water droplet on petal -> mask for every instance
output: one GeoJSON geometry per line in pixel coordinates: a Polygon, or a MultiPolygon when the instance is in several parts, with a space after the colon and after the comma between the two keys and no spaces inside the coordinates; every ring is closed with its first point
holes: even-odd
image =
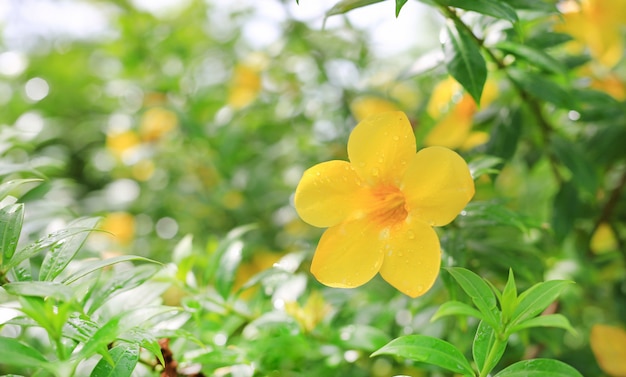
{"type": "Polygon", "coordinates": [[[415,235],[414,231],[410,230],[407,233],[408,238],[412,240],[413,239],[415,239],[415,235]]]}
{"type": "Polygon", "coordinates": [[[399,139],[399,136],[395,135],[394,137],[393,135],[393,140],[396,141],[400,140],[399,139]]]}
{"type": "Polygon", "coordinates": [[[379,169],[377,168],[373,168],[371,172],[372,175],[376,177],[379,175],[379,169]]]}
{"type": "Polygon", "coordinates": [[[321,176],[321,173],[320,172],[316,172],[316,176],[319,176],[317,177],[321,176]]]}

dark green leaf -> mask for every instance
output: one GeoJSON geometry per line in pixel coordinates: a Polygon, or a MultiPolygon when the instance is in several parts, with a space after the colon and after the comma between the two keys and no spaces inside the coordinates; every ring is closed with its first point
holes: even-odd
{"type": "Polygon", "coordinates": [[[340,336],[340,342],[348,348],[351,349],[356,349],[371,352],[382,347],[391,340],[388,334],[382,330],[374,327],[356,324],[355,325],[351,325],[341,328],[339,332],[340,336]]]}
{"type": "Polygon", "coordinates": [[[572,175],[572,180],[581,191],[585,192],[590,196],[595,196],[598,186],[598,177],[591,162],[586,158],[584,150],[577,144],[561,137],[553,137],[550,141],[550,145],[558,159],[568,168],[572,175]]]}
{"type": "Polygon", "coordinates": [[[529,319],[518,324],[510,329],[510,333],[514,333],[524,329],[536,327],[552,327],[561,328],[566,330],[574,334],[576,333],[575,329],[572,327],[568,319],[564,316],[560,314],[552,314],[548,315],[544,315],[537,317],[529,319]]]}
{"type": "Polygon", "coordinates": [[[1,263],[5,264],[12,258],[17,246],[22,227],[24,216],[24,205],[21,203],[17,203],[12,205],[7,206],[0,209],[0,247],[2,250],[2,258],[1,263]]]}
{"type": "Polygon", "coordinates": [[[431,318],[431,321],[434,321],[440,318],[447,316],[454,315],[469,316],[474,317],[479,319],[483,319],[482,313],[467,304],[457,301],[447,301],[442,304],[431,318]]]}
{"type": "Polygon", "coordinates": [[[446,66],[449,72],[464,88],[474,99],[476,103],[480,103],[480,99],[487,76],[486,62],[480,52],[478,42],[472,38],[464,28],[458,28],[453,24],[447,24],[447,31],[448,37],[443,46],[446,66]]]}
{"type": "Polygon", "coordinates": [[[550,0],[503,0],[503,2],[507,4],[516,9],[525,10],[533,10],[538,11],[558,13],[558,10],[556,6],[556,1],[550,0]]]}
{"type": "Polygon", "coordinates": [[[362,7],[376,3],[384,1],[385,0],[342,0],[337,3],[329,10],[326,13],[326,18],[334,15],[343,14],[348,12],[354,9],[362,7]]]}
{"type": "Polygon", "coordinates": [[[470,1],[462,0],[442,0],[438,1],[443,5],[468,10],[482,14],[506,20],[514,23],[518,21],[518,17],[516,11],[510,6],[504,2],[493,0],[474,0],[470,1]]]}
{"type": "Polygon", "coordinates": [[[568,110],[576,109],[576,104],[569,91],[565,89],[545,75],[532,72],[509,68],[508,73],[512,80],[527,93],[540,100],[551,103],[559,107],[568,110]]]}
{"type": "Polygon", "coordinates": [[[570,34],[553,32],[545,30],[541,30],[543,31],[538,32],[530,38],[525,41],[527,45],[542,49],[547,48],[558,46],[562,44],[572,40],[573,38],[570,34]]]}
{"type": "Polygon", "coordinates": [[[45,367],[48,363],[43,355],[37,350],[25,344],[24,344],[13,338],[1,337],[0,335],[0,352],[2,364],[21,367],[25,367],[38,368],[45,367]]]}
{"type": "Polygon", "coordinates": [[[481,375],[487,375],[497,364],[501,358],[507,346],[507,341],[497,340],[497,335],[492,327],[483,321],[481,321],[477,329],[474,339],[472,349],[473,358],[477,365],[478,370],[481,372],[481,375]]]}
{"type": "Polygon", "coordinates": [[[562,241],[570,232],[573,228],[574,222],[579,216],[581,204],[576,186],[570,181],[563,183],[559,191],[554,199],[551,222],[553,231],[557,240],[562,241]]]}
{"type": "Polygon", "coordinates": [[[471,227],[500,226],[510,226],[518,228],[521,231],[525,231],[530,227],[537,226],[530,219],[523,217],[520,213],[507,208],[503,203],[496,201],[485,202],[477,201],[468,204],[457,221],[462,224],[471,227]]]}
{"type": "Polygon", "coordinates": [[[497,373],[494,377],[583,377],[576,369],[560,361],[552,359],[533,359],[531,360],[524,360],[511,365],[497,373]]]}
{"type": "Polygon", "coordinates": [[[567,68],[547,53],[539,49],[524,44],[520,44],[510,41],[503,41],[496,44],[494,47],[500,50],[511,54],[522,59],[546,72],[550,72],[559,75],[565,76],[567,73],[567,68]]]}
{"type": "Polygon", "coordinates": [[[403,6],[406,4],[407,0],[396,0],[396,17],[398,17],[403,6]]]}
{"type": "Polygon", "coordinates": [[[549,305],[555,301],[568,284],[572,284],[572,281],[558,280],[549,281],[538,283],[519,295],[517,307],[513,314],[511,321],[511,326],[514,326],[538,315],[546,309],[549,305]]]}
{"type": "Polygon", "coordinates": [[[407,335],[395,339],[372,354],[371,356],[386,355],[390,355],[415,361],[435,365],[447,370],[465,375],[474,375],[473,369],[467,360],[459,350],[453,345],[441,339],[420,335],[407,335]]]}
{"type": "Polygon", "coordinates": [[[496,309],[496,298],[493,292],[487,283],[481,278],[470,270],[458,267],[452,267],[446,269],[453,277],[461,287],[465,291],[482,314],[485,321],[496,329],[498,327],[499,323],[495,314],[496,309]]]}
{"type": "Polygon", "coordinates": [[[523,124],[523,112],[516,107],[511,110],[507,108],[501,109],[498,117],[492,129],[489,141],[486,148],[486,153],[493,156],[500,157],[506,161],[510,160],[515,153],[522,130],[523,124]]]}
{"type": "Polygon", "coordinates": [[[131,376],[138,361],[139,357],[139,345],[124,343],[111,348],[108,352],[114,364],[111,364],[104,358],[97,363],[90,375],[92,377],[127,377],[131,376]]]}
{"type": "Polygon", "coordinates": [[[56,282],[28,281],[26,282],[15,282],[6,284],[3,286],[8,293],[18,296],[44,297],[51,297],[63,301],[70,301],[74,294],[73,288],[56,282]]]}
{"type": "MultiPolygon", "coordinates": [[[[39,276],[39,280],[46,281],[50,281],[57,277],[65,268],[74,257],[87,239],[90,232],[86,231],[71,235],[51,248],[49,253],[47,253],[41,266],[39,276]]],[[[94,229],[100,218],[80,218],[67,225],[70,228],[94,229]]]]}

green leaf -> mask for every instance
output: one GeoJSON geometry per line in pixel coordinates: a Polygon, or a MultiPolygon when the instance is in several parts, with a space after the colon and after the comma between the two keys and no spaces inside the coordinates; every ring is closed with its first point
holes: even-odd
{"type": "Polygon", "coordinates": [[[526,320],[510,328],[509,332],[514,333],[524,329],[536,327],[552,327],[561,328],[566,330],[573,334],[576,334],[576,330],[572,327],[568,319],[564,316],[560,314],[552,314],[548,315],[544,315],[526,320]]]}
{"type": "Polygon", "coordinates": [[[598,175],[590,161],[585,155],[585,151],[577,144],[561,137],[553,137],[550,141],[550,145],[558,158],[569,170],[572,174],[572,179],[581,190],[591,196],[595,196],[598,186],[598,175]]]}
{"type": "Polygon", "coordinates": [[[562,184],[560,189],[554,198],[551,223],[557,241],[562,241],[570,232],[573,228],[575,220],[578,218],[580,211],[581,204],[577,188],[570,180],[562,184]]]}
{"type": "Polygon", "coordinates": [[[510,41],[502,41],[493,46],[500,50],[513,55],[524,60],[546,72],[550,72],[555,74],[564,76],[567,75],[567,68],[557,60],[542,50],[524,44],[520,44],[510,41]]]}
{"type": "Polygon", "coordinates": [[[542,30],[526,40],[525,43],[530,46],[541,49],[549,48],[558,46],[564,43],[571,41],[573,38],[570,34],[547,31],[548,30],[542,30]]]}
{"type": "Polygon", "coordinates": [[[340,336],[340,343],[350,349],[356,349],[371,352],[380,348],[390,341],[389,335],[384,331],[378,328],[365,325],[355,324],[356,325],[351,325],[341,328],[339,332],[340,336]]]}
{"type": "Polygon", "coordinates": [[[81,265],[79,270],[71,274],[62,281],[63,283],[68,285],[73,283],[85,276],[93,272],[112,265],[123,262],[132,261],[140,261],[153,263],[160,264],[160,262],[155,261],[151,259],[133,255],[124,255],[96,261],[88,261],[81,265]]]}
{"type": "Polygon", "coordinates": [[[0,185],[0,200],[4,199],[7,195],[8,195],[17,187],[23,184],[27,183],[36,182],[40,182],[44,180],[40,179],[13,179],[15,180],[10,180],[1,184],[0,185]]]}
{"type": "Polygon", "coordinates": [[[517,228],[521,231],[527,231],[529,227],[537,226],[530,219],[523,217],[520,213],[507,208],[503,202],[494,200],[486,202],[484,201],[478,201],[469,203],[464,210],[463,215],[458,218],[459,223],[469,227],[502,226],[511,226],[517,228]]]}
{"type": "Polygon", "coordinates": [[[111,348],[108,352],[114,364],[110,364],[104,357],[95,366],[90,375],[92,377],[127,377],[131,376],[139,359],[139,345],[124,343],[111,348]]]}
{"type": "Polygon", "coordinates": [[[491,131],[491,135],[486,147],[486,154],[502,158],[506,161],[510,160],[514,155],[518,145],[524,123],[523,120],[523,112],[517,107],[511,109],[505,108],[501,109],[491,131]]]}
{"type": "Polygon", "coordinates": [[[0,209],[0,247],[2,250],[2,259],[0,263],[5,264],[12,258],[15,252],[21,231],[24,217],[24,203],[17,203],[12,205],[7,206],[0,209]]]}
{"type": "Polygon", "coordinates": [[[371,356],[386,355],[390,355],[438,366],[447,370],[465,375],[474,375],[474,371],[468,361],[458,349],[453,345],[441,339],[420,335],[406,335],[393,340],[372,354],[371,356]]]}
{"type": "Polygon", "coordinates": [[[398,17],[401,10],[404,5],[406,4],[407,0],[396,0],[396,18],[398,17]]]}
{"type": "Polygon", "coordinates": [[[484,318],[483,314],[476,309],[472,307],[467,304],[457,301],[447,301],[440,306],[431,319],[431,322],[443,317],[448,316],[454,315],[469,316],[477,318],[482,320],[484,318]]]}
{"type": "Polygon", "coordinates": [[[510,6],[504,2],[493,0],[474,0],[470,1],[464,0],[440,0],[439,3],[443,5],[468,10],[482,14],[509,21],[512,23],[518,22],[518,17],[516,11],[510,6]]]}
{"type": "Polygon", "coordinates": [[[453,24],[448,23],[447,28],[448,37],[443,46],[446,67],[448,71],[464,88],[474,99],[477,104],[479,103],[487,76],[487,70],[486,63],[480,52],[478,44],[463,28],[458,28],[453,24]]]}
{"type": "MultiPolygon", "coordinates": [[[[58,276],[75,256],[86,240],[90,232],[86,231],[72,235],[55,245],[56,247],[51,248],[49,253],[47,253],[42,263],[39,275],[39,280],[46,281],[51,281],[58,276]]],[[[84,218],[78,219],[67,225],[70,228],[94,229],[100,218],[84,218]]]]}
{"type": "Polygon", "coordinates": [[[505,351],[507,345],[507,341],[498,341],[496,333],[493,328],[485,322],[481,321],[477,329],[474,339],[472,349],[473,358],[477,365],[478,370],[481,371],[481,375],[486,375],[497,365],[505,351]]]}
{"type": "Polygon", "coordinates": [[[538,11],[558,13],[558,9],[555,7],[556,1],[552,0],[503,0],[503,2],[507,4],[516,9],[525,10],[533,10],[538,11]]]}
{"type": "Polygon", "coordinates": [[[230,294],[235,278],[237,269],[239,266],[242,259],[242,252],[244,245],[243,241],[239,240],[236,240],[229,245],[219,262],[219,267],[216,273],[215,287],[218,292],[223,298],[227,298],[230,294]]]}
{"type": "Polygon", "coordinates": [[[13,338],[9,338],[0,336],[0,355],[2,355],[2,364],[12,366],[36,368],[45,368],[48,363],[45,357],[37,350],[25,344],[24,344],[13,338]]]}
{"type": "Polygon", "coordinates": [[[472,300],[474,304],[483,315],[483,320],[497,329],[499,322],[495,314],[496,309],[496,298],[493,292],[487,283],[477,275],[471,271],[460,267],[445,268],[453,277],[461,287],[468,295],[472,300]]]}
{"type": "Polygon", "coordinates": [[[501,170],[497,167],[501,166],[504,161],[498,157],[486,155],[482,155],[475,158],[469,162],[469,168],[472,176],[474,180],[482,175],[487,174],[494,174],[499,172],[501,170]]]}
{"type": "Polygon", "coordinates": [[[342,0],[337,3],[329,10],[326,13],[325,17],[327,18],[334,15],[344,14],[354,9],[362,7],[376,3],[384,1],[385,0],[342,0]]]}
{"type": "Polygon", "coordinates": [[[560,294],[568,285],[574,283],[570,281],[560,280],[553,280],[549,281],[538,283],[519,295],[517,307],[514,312],[511,321],[511,327],[512,327],[538,315],[542,312],[553,302],[557,299],[560,294]]]}
{"type": "Polygon", "coordinates": [[[583,377],[576,369],[560,361],[552,359],[533,359],[531,360],[524,360],[511,365],[497,373],[494,377],[583,377]]]}
{"type": "Polygon", "coordinates": [[[506,284],[503,290],[500,304],[502,312],[503,322],[507,324],[511,317],[517,305],[517,290],[513,270],[509,268],[509,276],[506,284]]]}
{"type": "Polygon", "coordinates": [[[509,77],[526,92],[536,98],[553,104],[559,107],[567,110],[571,110],[577,107],[575,102],[569,91],[565,89],[545,75],[533,72],[519,70],[512,67],[508,71],[509,77]]]}
{"type": "Polygon", "coordinates": [[[61,301],[70,301],[74,294],[73,288],[56,282],[30,281],[25,282],[18,282],[8,283],[2,286],[7,292],[13,295],[20,296],[40,297],[44,298],[49,297],[57,299],[61,301]]]}

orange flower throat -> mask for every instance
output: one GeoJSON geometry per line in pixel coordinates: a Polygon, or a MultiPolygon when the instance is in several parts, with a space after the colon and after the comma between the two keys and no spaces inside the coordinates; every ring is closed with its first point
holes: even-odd
{"type": "Polygon", "coordinates": [[[407,217],[408,213],[406,208],[404,195],[397,187],[390,185],[382,185],[374,188],[372,191],[373,196],[371,209],[369,215],[372,220],[382,227],[387,227],[392,226],[402,221],[407,217]]]}

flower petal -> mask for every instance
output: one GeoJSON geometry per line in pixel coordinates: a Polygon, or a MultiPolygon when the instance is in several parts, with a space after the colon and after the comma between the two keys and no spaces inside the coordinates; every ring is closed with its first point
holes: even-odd
{"type": "Polygon", "coordinates": [[[369,116],[359,123],[351,133],[348,143],[348,152],[349,158],[358,175],[371,185],[377,183],[384,183],[398,185],[409,161],[415,154],[416,148],[415,137],[410,123],[405,114],[401,112],[386,112],[369,116]]]}
{"type": "Polygon", "coordinates": [[[306,170],[295,191],[294,204],[299,215],[305,222],[318,227],[328,227],[336,225],[348,218],[358,207],[362,182],[350,164],[345,161],[334,160],[318,164],[306,170]]]}
{"type": "Polygon", "coordinates": [[[437,235],[433,228],[420,221],[408,221],[391,228],[386,244],[383,264],[380,270],[381,276],[390,284],[403,293],[414,298],[425,294],[433,285],[439,273],[441,260],[440,243],[437,235]]]}
{"type": "Polygon", "coordinates": [[[406,204],[409,214],[433,226],[442,226],[450,223],[467,204],[473,196],[475,191],[474,184],[467,163],[456,153],[446,148],[436,146],[420,150],[410,162],[400,187],[405,196],[406,204]]]}
{"type": "Polygon", "coordinates": [[[359,220],[347,222],[330,228],[325,231],[320,240],[312,261],[311,272],[320,282],[330,287],[343,288],[352,288],[360,286],[372,279],[380,269],[383,261],[383,244],[381,238],[381,230],[365,218],[359,220]]]}

